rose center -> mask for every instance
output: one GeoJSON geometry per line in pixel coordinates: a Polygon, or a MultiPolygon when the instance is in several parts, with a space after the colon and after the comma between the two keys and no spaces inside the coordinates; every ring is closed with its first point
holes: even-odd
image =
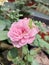
{"type": "Polygon", "coordinates": [[[27,32],[25,28],[22,28],[22,33],[26,33],[27,32]]]}

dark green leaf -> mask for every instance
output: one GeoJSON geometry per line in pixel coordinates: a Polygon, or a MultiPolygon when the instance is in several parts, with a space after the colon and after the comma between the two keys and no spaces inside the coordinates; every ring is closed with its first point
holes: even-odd
{"type": "Polygon", "coordinates": [[[18,50],[16,48],[12,48],[8,53],[7,58],[10,62],[11,61],[17,57],[18,55],[18,50]]]}

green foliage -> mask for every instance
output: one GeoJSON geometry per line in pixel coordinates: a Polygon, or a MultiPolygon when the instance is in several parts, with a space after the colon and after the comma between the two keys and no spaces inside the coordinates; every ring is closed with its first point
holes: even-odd
{"type": "Polygon", "coordinates": [[[1,12],[0,19],[5,19],[6,20],[7,19],[11,21],[11,22],[14,21],[12,22],[17,21],[19,20],[19,17],[24,16],[19,12],[21,11],[19,7],[18,8],[15,6],[20,4],[18,3],[19,4],[7,2],[6,3],[5,2],[3,6],[1,6],[0,11],[1,12]]]}
{"type": "Polygon", "coordinates": [[[12,48],[12,49],[8,51],[7,58],[10,62],[11,61],[17,57],[18,55],[18,50],[16,48],[12,48]]]}
{"type": "Polygon", "coordinates": [[[14,64],[18,64],[21,60],[21,58],[20,57],[16,57],[16,58],[12,60],[14,64]]]}
{"type": "Polygon", "coordinates": [[[11,9],[12,10],[16,9],[15,8],[15,4],[13,3],[7,2],[6,1],[2,7],[1,5],[1,9],[3,12],[8,11],[11,9]]]}
{"type": "Polygon", "coordinates": [[[25,65],[25,63],[20,57],[16,57],[16,58],[12,60],[13,63],[17,65],[25,65]]]}
{"type": "Polygon", "coordinates": [[[15,9],[17,10],[14,10],[8,13],[7,15],[10,19],[14,21],[18,21],[20,16],[24,16],[21,14],[19,14],[20,10],[19,9],[15,9]]]}
{"type": "Polygon", "coordinates": [[[44,37],[46,41],[49,41],[49,36],[46,36],[44,37]]]}
{"type": "Polygon", "coordinates": [[[45,33],[46,31],[46,29],[43,25],[41,21],[34,21],[34,22],[38,27],[40,30],[40,31],[45,33]]]}
{"type": "Polygon", "coordinates": [[[40,2],[44,4],[49,5],[49,0],[34,0],[39,3],[40,3],[40,2]]]}
{"type": "MultiPolygon", "coordinates": [[[[16,3],[5,2],[3,6],[0,6],[0,33],[1,31],[0,38],[1,41],[8,39],[7,35],[7,31],[8,31],[12,23],[19,20],[20,17],[23,16],[20,12],[20,9],[18,8],[16,8],[16,3]]],[[[18,3],[18,5],[19,5],[19,4],[18,3]]]]}
{"type": "Polygon", "coordinates": [[[40,52],[40,48],[36,48],[38,49],[31,49],[28,54],[25,55],[24,60],[28,62],[33,63],[31,62],[35,59],[33,58],[37,56],[36,55],[40,52]]]}
{"type": "Polygon", "coordinates": [[[32,62],[33,60],[33,56],[32,56],[29,54],[27,54],[24,58],[26,62],[32,62]]]}
{"type": "Polygon", "coordinates": [[[8,34],[8,29],[9,29],[11,25],[11,21],[9,20],[3,19],[5,20],[0,19],[0,41],[7,40],[8,39],[7,32],[8,34]]]}
{"type": "Polygon", "coordinates": [[[49,54],[49,44],[45,41],[43,39],[39,39],[39,44],[41,48],[42,49],[49,54]]]}
{"type": "Polygon", "coordinates": [[[6,24],[4,20],[0,20],[0,31],[4,30],[6,26],[6,24]]]}
{"type": "Polygon", "coordinates": [[[21,58],[17,57],[11,61],[15,64],[19,64],[18,63],[20,59],[21,58]]]}
{"type": "Polygon", "coordinates": [[[30,55],[35,56],[40,52],[40,48],[35,48],[37,49],[31,49],[30,51],[30,55]]]}
{"type": "Polygon", "coordinates": [[[22,46],[22,53],[25,55],[29,53],[28,46],[24,46],[23,48],[22,46]]]}
{"type": "Polygon", "coordinates": [[[6,30],[10,30],[9,29],[11,26],[12,22],[9,20],[5,20],[6,26],[6,30]]]}
{"type": "Polygon", "coordinates": [[[0,41],[8,39],[7,34],[8,31],[0,31],[0,41]]]}
{"type": "Polygon", "coordinates": [[[20,7],[20,4],[23,5],[28,1],[26,0],[16,0],[16,4],[19,4],[20,7]]]}
{"type": "Polygon", "coordinates": [[[49,46],[48,42],[45,41],[39,37],[38,36],[40,35],[37,35],[35,41],[34,40],[34,45],[39,47],[47,53],[49,54],[49,46]]]}
{"type": "Polygon", "coordinates": [[[32,19],[30,19],[29,26],[31,29],[32,27],[32,19]]]}
{"type": "Polygon", "coordinates": [[[33,55],[32,57],[29,53],[27,56],[27,60],[28,62],[32,62],[33,60],[33,55]]]}
{"type": "Polygon", "coordinates": [[[35,59],[34,59],[31,64],[32,65],[39,65],[38,61],[35,59]]]}

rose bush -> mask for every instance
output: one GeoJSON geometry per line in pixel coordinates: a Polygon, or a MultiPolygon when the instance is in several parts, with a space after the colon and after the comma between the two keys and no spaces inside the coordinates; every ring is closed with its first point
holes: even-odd
{"type": "Polygon", "coordinates": [[[11,39],[12,43],[14,46],[15,47],[19,48],[27,44],[31,44],[35,39],[36,34],[40,31],[39,30],[37,26],[29,19],[31,18],[23,18],[25,19],[21,19],[17,22],[14,22],[11,26],[11,27],[8,33],[8,37],[11,39]],[[32,24],[31,25],[31,23],[32,23],[32,24]]]}

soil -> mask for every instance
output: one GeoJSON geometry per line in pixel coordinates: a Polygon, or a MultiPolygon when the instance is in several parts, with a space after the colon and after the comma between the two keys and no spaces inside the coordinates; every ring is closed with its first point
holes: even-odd
{"type": "Polygon", "coordinates": [[[49,65],[49,58],[42,52],[36,56],[36,58],[39,64],[42,65],[49,65]]]}

